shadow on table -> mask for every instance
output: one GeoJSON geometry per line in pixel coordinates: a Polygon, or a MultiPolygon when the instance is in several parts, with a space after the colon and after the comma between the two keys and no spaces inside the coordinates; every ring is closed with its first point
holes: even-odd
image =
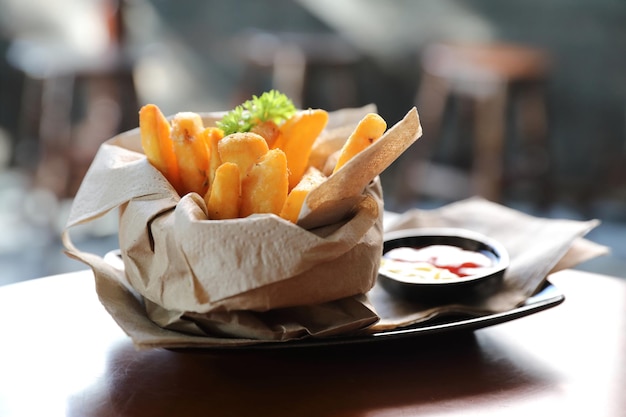
{"type": "Polygon", "coordinates": [[[215,412],[221,415],[243,416],[248,415],[367,415],[367,410],[393,408],[428,409],[444,402],[449,406],[458,406],[492,395],[514,397],[517,392],[542,390],[553,383],[540,371],[541,367],[529,361],[519,352],[511,352],[511,348],[477,336],[473,333],[456,334],[366,345],[284,350],[194,351],[177,352],[165,350],[136,351],[130,343],[124,343],[110,356],[106,373],[100,383],[73,397],[68,405],[68,416],[143,415],[159,416],[172,415],[192,416],[215,412]]]}

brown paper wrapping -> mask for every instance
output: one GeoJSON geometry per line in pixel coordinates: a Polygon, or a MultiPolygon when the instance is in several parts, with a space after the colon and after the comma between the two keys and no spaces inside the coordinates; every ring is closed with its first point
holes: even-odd
{"type": "MultiPolygon", "coordinates": [[[[187,341],[190,337],[200,345],[231,338],[258,340],[288,340],[311,336],[325,336],[352,331],[371,325],[379,319],[363,296],[375,285],[382,246],[382,193],[378,175],[421,135],[417,111],[413,109],[376,143],[378,154],[365,153],[356,157],[329,179],[306,205],[306,223],[297,226],[274,215],[258,215],[226,221],[208,221],[203,198],[193,193],[179,197],[162,175],[148,163],[141,150],[138,129],[118,135],[101,146],[75,198],[63,238],[68,254],[88,264],[95,273],[97,291],[104,306],[139,346],[146,346],[146,334],[136,334],[137,318],[133,315],[142,309],[150,324],[141,318],[141,329],[149,328],[159,334],[172,331],[187,341]],[[95,219],[119,207],[119,241],[125,269],[117,269],[97,256],[82,252],[72,244],[69,231],[72,227],[95,219]],[[116,299],[124,289],[131,294],[116,299]]],[[[329,115],[330,125],[354,126],[372,106],[359,109],[346,109],[329,115]]],[[[205,125],[212,125],[221,114],[203,114],[205,125]]],[[[176,345],[171,339],[161,345],[176,345]]]]}
{"type": "MultiPolygon", "coordinates": [[[[389,295],[377,284],[364,297],[355,297],[342,300],[340,309],[334,302],[333,317],[328,317],[328,309],[323,305],[305,308],[304,313],[297,308],[280,310],[275,322],[282,314],[293,318],[290,323],[300,322],[288,332],[292,338],[312,336],[321,337],[341,333],[346,321],[353,323],[354,309],[359,311],[369,305],[381,319],[367,327],[367,319],[360,323],[364,328],[360,333],[374,333],[411,325],[415,326],[426,325],[432,320],[446,314],[460,314],[476,316],[507,311],[518,306],[542,286],[551,273],[608,253],[608,248],[583,238],[586,233],[598,224],[597,220],[583,221],[537,218],[475,197],[432,210],[411,210],[401,215],[387,214],[385,230],[392,231],[418,227],[461,227],[487,234],[496,238],[507,247],[511,261],[502,290],[490,297],[473,303],[433,305],[409,303],[389,295]],[[312,318],[326,316],[335,326],[320,327],[312,318]]],[[[199,348],[204,347],[228,348],[262,344],[273,340],[272,318],[256,328],[261,338],[240,337],[198,336],[186,328],[176,329],[160,327],[147,316],[145,304],[135,292],[124,284],[123,266],[116,269],[115,263],[87,253],[80,253],[84,260],[94,268],[97,292],[103,304],[119,324],[132,338],[137,347],[199,348]]]]}

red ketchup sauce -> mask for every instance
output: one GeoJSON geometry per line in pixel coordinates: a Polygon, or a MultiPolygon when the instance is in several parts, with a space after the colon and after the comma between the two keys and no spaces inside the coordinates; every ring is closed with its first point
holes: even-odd
{"type": "Polygon", "coordinates": [[[480,268],[487,268],[493,265],[494,260],[484,253],[462,249],[462,248],[450,245],[432,245],[419,248],[407,247],[401,247],[393,249],[385,253],[384,258],[394,261],[410,263],[427,263],[439,268],[447,270],[460,278],[475,275],[480,272],[480,268]]]}

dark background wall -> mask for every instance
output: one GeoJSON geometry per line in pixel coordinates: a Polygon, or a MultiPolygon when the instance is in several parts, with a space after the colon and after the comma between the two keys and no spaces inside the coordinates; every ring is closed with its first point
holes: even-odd
{"type": "MultiPolygon", "coordinates": [[[[550,53],[553,64],[548,84],[550,143],[555,168],[553,172],[558,198],[577,205],[612,204],[625,198],[626,158],[626,3],[617,0],[537,1],[492,1],[484,0],[428,2],[399,0],[380,3],[369,1],[326,2],[275,0],[265,2],[243,1],[135,1],[125,2],[130,45],[142,58],[153,57],[150,63],[176,61],[188,74],[178,72],[168,81],[171,101],[144,89],[144,101],[159,100],[166,110],[177,111],[183,102],[197,110],[214,110],[232,106],[240,99],[236,87],[249,81],[253,93],[269,88],[270,77],[266,74],[251,82],[232,39],[252,30],[276,32],[337,33],[359,56],[351,70],[358,87],[356,94],[341,103],[359,105],[374,102],[387,120],[396,121],[413,105],[420,77],[419,54],[429,42],[447,38],[510,41],[543,48],[550,53]],[[188,94],[181,88],[183,77],[189,77],[195,85],[188,94]]],[[[16,136],[22,76],[4,60],[0,66],[0,123],[11,136],[16,136]]],[[[313,67],[309,71],[310,82],[305,92],[303,105],[331,109],[336,106],[333,68],[313,67]]],[[[4,53],[14,36],[23,36],[17,23],[12,20],[5,14],[1,46],[4,53]]],[[[611,210],[611,216],[621,216],[620,207],[611,210]]]]}

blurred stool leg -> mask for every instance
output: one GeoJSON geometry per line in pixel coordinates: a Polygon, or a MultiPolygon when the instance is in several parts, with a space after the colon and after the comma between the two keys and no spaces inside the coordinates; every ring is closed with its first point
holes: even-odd
{"type": "Polygon", "coordinates": [[[472,172],[472,181],[477,194],[492,201],[500,202],[502,198],[502,190],[504,167],[504,141],[506,121],[506,114],[508,90],[506,84],[500,84],[493,94],[485,97],[477,97],[475,101],[475,127],[472,172]]]}
{"type": "Polygon", "coordinates": [[[525,172],[521,174],[530,179],[534,188],[537,190],[536,202],[540,208],[547,208],[551,203],[553,198],[552,173],[553,167],[549,140],[548,123],[548,109],[546,96],[543,83],[537,82],[524,87],[519,96],[520,101],[517,124],[524,143],[523,147],[526,160],[525,172]]]}
{"type": "Polygon", "coordinates": [[[35,178],[35,185],[49,189],[56,195],[61,198],[66,196],[69,171],[69,166],[66,153],[71,141],[71,114],[75,80],[73,76],[60,76],[46,79],[43,84],[40,128],[39,132],[40,142],[40,157],[35,178]]]}
{"type": "Polygon", "coordinates": [[[43,83],[41,79],[31,77],[24,73],[24,79],[20,99],[20,108],[18,117],[17,136],[11,164],[25,169],[30,173],[35,172],[40,156],[39,142],[40,128],[40,123],[42,108],[43,83]]]}

